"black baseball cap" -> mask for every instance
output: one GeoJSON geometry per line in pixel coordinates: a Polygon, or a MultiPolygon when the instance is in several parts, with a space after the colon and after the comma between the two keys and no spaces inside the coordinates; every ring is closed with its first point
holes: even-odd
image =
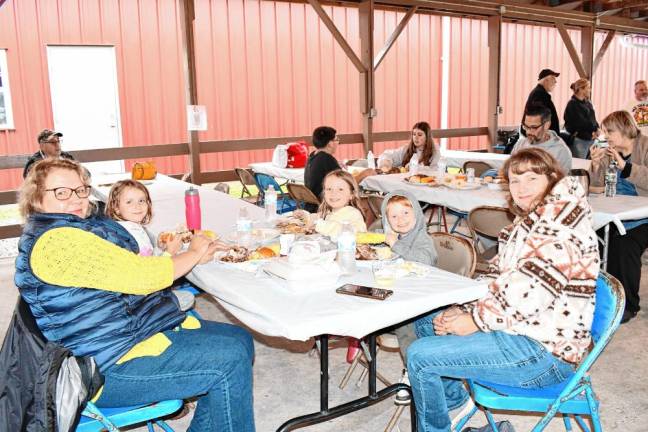
{"type": "Polygon", "coordinates": [[[62,137],[63,135],[62,133],[58,132],[48,129],[43,129],[39,134],[37,140],[40,143],[45,142],[49,140],[54,136],[58,137],[62,137]]]}
{"type": "Polygon", "coordinates": [[[540,80],[548,76],[554,75],[553,76],[557,77],[561,74],[560,73],[552,71],[551,69],[544,69],[540,71],[538,78],[538,80],[540,80]]]}

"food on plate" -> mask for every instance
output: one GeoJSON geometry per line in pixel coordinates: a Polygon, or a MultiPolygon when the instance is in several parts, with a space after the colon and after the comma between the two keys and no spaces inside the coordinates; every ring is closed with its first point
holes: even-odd
{"type": "Polygon", "coordinates": [[[210,230],[200,230],[199,233],[211,239],[211,240],[215,240],[218,239],[218,235],[214,232],[210,230]]]}
{"type": "Polygon", "coordinates": [[[224,253],[219,259],[220,261],[225,262],[234,263],[238,263],[246,261],[249,259],[250,252],[246,248],[239,246],[231,246],[229,250],[224,253]]]}
{"type": "MultiPolygon", "coordinates": [[[[158,237],[158,246],[163,247],[167,243],[173,240],[176,236],[180,236],[183,243],[189,243],[193,235],[192,231],[188,230],[185,226],[181,226],[174,231],[165,231],[161,233],[158,237]]],[[[207,234],[206,235],[214,239],[217,238],[216,234],[211,231],[206,230],[207,234]]]]}
{"type": "Polygon", "coordinates": [[[356,248],[356,259],[361,260],[380,260],[389,259],[392,257],[392,253],[391,249],[387,246],[375,246],[367,244],[359,244],[356,248]]]}
{"type": "Polygon", "coordinates": [[[384,246],[380,247],[374,247],[374,249],[376,253],[379,260],[386,260],[391,259],[393,254],[391,248],[387,246],[384,246]]]}
{"type": "Polygon", "coordinates": [[[467,181],[467,176],[464,174],[456,174],[455,178],[454,179],[455,181],[459,181],[461,180],[465,182],[467,181]]]}
{"type": "Polygon", "coordinates": [[[280,232],[282,234],[309,234],[313,232],[313,228],[308,227],[306,223],[300,215],[286,218],[277,222],[276,227],[280,232]]]}
{"type": "Polygon", "coordinates": [[[425,183],[427,184],[432,183],[436,183],[436,177],[432,176],[427,176],[422,178],[421,179],[421,183],[425,183]]]}
{"type": "Polygon", "coordinates": [[[255,250],[249,254],[248,259],[251,260],[256,260],[273,258],[278,256],[278,255],[272,248],[268,247],[260,247],[255,250]]]}
{"type": "Polygon", "coordinates": [[[356,244],[377,244],[384,243],[386,238],[385,234],[381,233],[363,232],[356,233],[356,244]]]}
{"type": "Polygon", "coordinates": [[[466,179],[455,178],[450,184],[455,187],[457,188],[461,188],[465,187],[467,182],[466,179]]]}
{"type": "Polygon", "coordinates": [[[421,179],[424,177],[420,175],[413,175],[406,179],[406,180],[411,183],[421,183],[421,179]]]}
{"type": "Polygon", "coordinates": [[[491,183],[492,183],[494,178],[491,176],[485,176],[483,179],[484,183],[488,184],[491,183]]]}

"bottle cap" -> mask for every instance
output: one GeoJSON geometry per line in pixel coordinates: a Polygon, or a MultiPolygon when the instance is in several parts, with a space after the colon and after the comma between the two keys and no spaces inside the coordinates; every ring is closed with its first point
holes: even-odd
{"type": "Polygon", "coordinates": [[[197,189],[192,186],[187,189],[185,193],[187,195],[199,195],[199,193],[198,189],[197,189]]]}

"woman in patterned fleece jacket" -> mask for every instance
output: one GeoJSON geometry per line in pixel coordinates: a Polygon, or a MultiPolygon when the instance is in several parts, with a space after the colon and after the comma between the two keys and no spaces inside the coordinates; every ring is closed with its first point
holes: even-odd
{"type": "Polygon", "coordinates": [[[498,255],[491,264],[489,291],[483,298],[461,307],[453,307],[416,321],[417,340],[408,351],[408,369],[416,405],[419,428],[425,432],[448,431],[473,407],[461,380],[468,378],[518,387],[538,388],[559,383],[571,376],[577,363],[584,357],[591,341],[590,333],[595,301],[595,285],[599,270],[598,244],[592,225],[592,212],[579,183],[574,178],[565,178],[557,161],[542,149],[525,149],[512,156],[504,165],[503,172],[510,185],[509,208],[518,216],[513,224],[500,232],[498,255]]]}

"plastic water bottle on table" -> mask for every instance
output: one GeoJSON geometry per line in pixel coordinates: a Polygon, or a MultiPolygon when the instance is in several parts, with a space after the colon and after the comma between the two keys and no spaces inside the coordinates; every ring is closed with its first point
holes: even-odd
{"type": "Polygon", "coordinates": [[[248,211],[246,207],[240,207],[238,217],[236,222],[237,240],[240,245],[244,247],[248,247],[251,243],[252,225],[252,220],[250,219],[248,211]]]}
{"type": "Polygon", "coordinates": [[[616,160],[612,159],[606,171],[604,181],[605,179],[605,197],[615,197],[616,193],[617,180],[618,172],[616,160]]]}
{"type": "Polygon", "coordinates": [[[274,188],[273,185],[269,185],[267,190],[265,192],[264,197],[264,201],[265,213],[266,221],[272,221],[276,219],[277,213],[277,201],[278,197],[277,192],[274,188]]]}
{"type": "Polygon", "coordinates": [[[356,237],[354,227],[348,222],[342,222],[342,228],[337,240],[338,251],[337,256],[337,261],[343,275],[348,275],[355,273],[356,269],[356,237]]]}

